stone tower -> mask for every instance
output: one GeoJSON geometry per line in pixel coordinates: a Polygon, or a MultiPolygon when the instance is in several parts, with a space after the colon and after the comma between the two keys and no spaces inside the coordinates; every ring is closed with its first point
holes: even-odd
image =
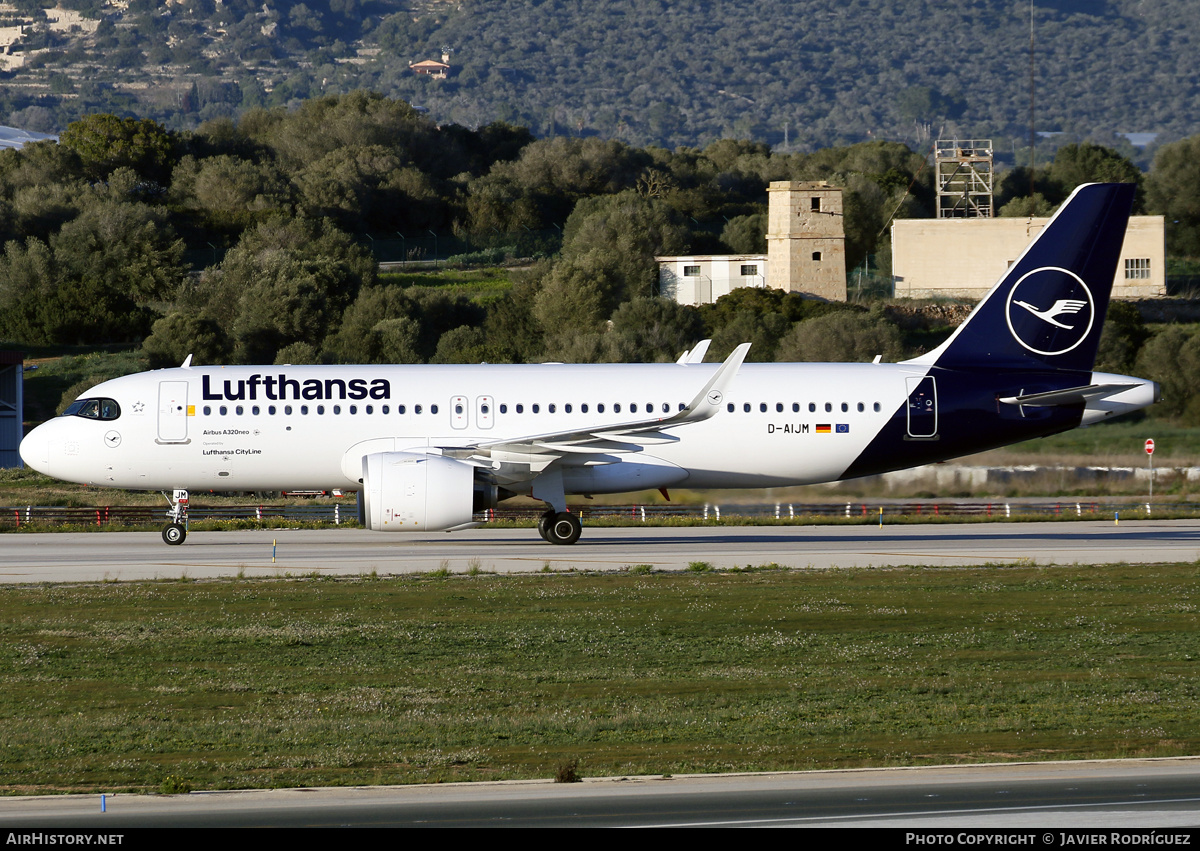
{"type": "Polygon", "coordinates": [[[822,182],[774,181],[770,183],[767,241],[768,251],[768,286],[830,301],[847,301],[842,189],[822,182]]]}

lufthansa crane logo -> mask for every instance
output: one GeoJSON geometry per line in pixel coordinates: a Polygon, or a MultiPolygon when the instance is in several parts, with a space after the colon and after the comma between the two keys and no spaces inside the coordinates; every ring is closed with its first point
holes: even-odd
{"type": "Polygon", "coordinates": [[[1041,267],[1023,275],[1009,292],[1006,308],[1006,318],[1009,330],[1020,345],[1035,354],[1050,356],[1065,354],[1079,346],[1089,335],[1095,319],[1094,300],[1089,289],[1079,276],[1069,270],[1057,267],[1041,267]]]}

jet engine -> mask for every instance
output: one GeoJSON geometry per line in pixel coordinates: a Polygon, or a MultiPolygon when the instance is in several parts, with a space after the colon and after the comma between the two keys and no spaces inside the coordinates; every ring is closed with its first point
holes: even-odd
{"type": "Polygon", "coordinates": [[[466,463],[446,457],[409,452],[386,452],[367,455],[362,459],[363,481],[363,518],[366,528],[373,530],[407,532],[444,531],[470,525],[474,512],[496,507],[498,495],[497,486],[486,479],[482,471],[466,463]]]}

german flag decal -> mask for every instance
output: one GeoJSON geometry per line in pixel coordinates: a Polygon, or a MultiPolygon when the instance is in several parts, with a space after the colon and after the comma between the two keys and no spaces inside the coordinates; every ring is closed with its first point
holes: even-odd
{"type": "Polygon", "coordinates": [[[818,424],[814,427],[817,434],[828,434],[832,432],[832,428],[831,424],[818,424]]]}

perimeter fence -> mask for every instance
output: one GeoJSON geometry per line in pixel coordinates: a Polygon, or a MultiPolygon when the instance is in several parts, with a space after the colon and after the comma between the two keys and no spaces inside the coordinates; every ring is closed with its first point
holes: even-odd
{"type": "MultiPolygon", "coordinates": [[[[1133,516],[1200,514],[1200,503],[1180,502],[1055,500],[971,502],[955,501],[792,503],[674,505],[604,505],[571,507],[585,523],[589,520],[646,523],[676,520],[718,522],[792,520],[815,518],[868,521],[884,519],[972,518],[980,521],[1028,517],[1052,518],[1133,516]]],[[[46,506],[0,506],[0,528],[18,528],[24,525],[123,526],[131,527],[159,525],[166,522],[166,507],[146,506],[62,507],[46,506]]],[[[188,520],[248,521],[267,522],[279,520],[325,525],[357,523],[357,507],[352,503],[309,505],[283,505],[189,506],[188,520]]],[[[532,506],[523,508],[498,508],[475,514],[474,519],[480,523],[535,521],[543,510],[532,506]]]]}

